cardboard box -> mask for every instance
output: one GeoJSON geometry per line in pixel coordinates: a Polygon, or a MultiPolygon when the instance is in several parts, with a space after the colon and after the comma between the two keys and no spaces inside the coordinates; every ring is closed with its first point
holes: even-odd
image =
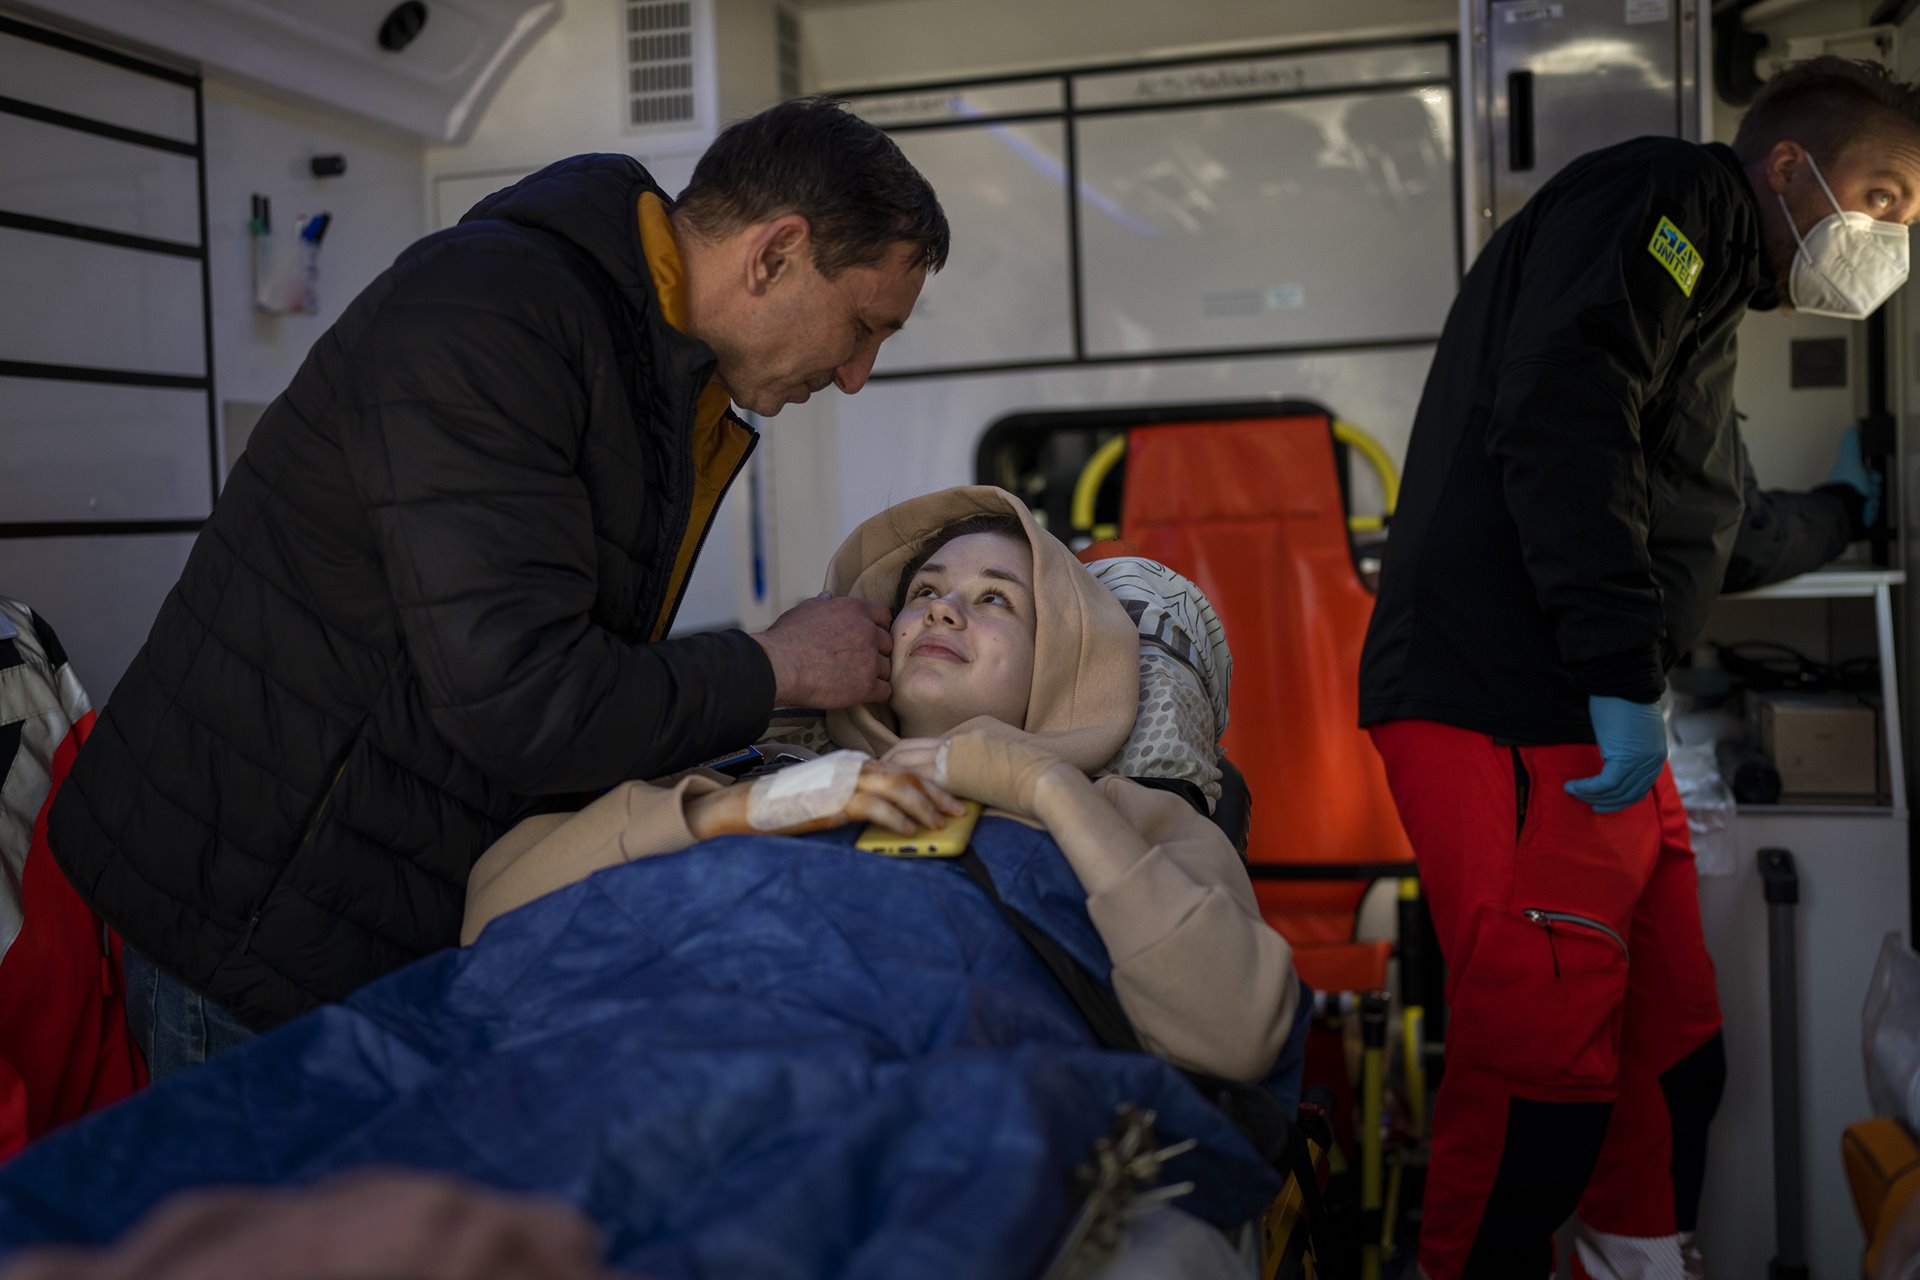
{"type": "Polygon", "coordinates": [[[1874,799],[1883,788],[1878,710],[1854,695],[1834,693],[1782,693],[1756,694],[1753,699],[1760,747],[1780,772],[1783,798],[1837,797],[1874,799]]]}

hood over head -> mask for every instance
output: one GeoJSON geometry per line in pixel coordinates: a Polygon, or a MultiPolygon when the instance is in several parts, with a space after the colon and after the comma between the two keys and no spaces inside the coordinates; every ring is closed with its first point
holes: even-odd
{"type": "MultiPolygon", "coordinates": [[[[1026,506],[1012,494],[989,485],[952,488],[898,504],[865,521],[843,543],[830,562],[824,587],[836,595],[851,595],[891,606],[900,573],[928,536],[970,515],[1011,513],[1020,520],[1031,549],[1036,617],[1034,675],[1024,729],[1040,738],[1057,755],[1092,775],[1111,759],[1132,732],[1138,706],[1138,631],[1121,602],[1086,570],[1067,547],[1036,524],[1026,506]]],[[[895,717],[883,703],[828,713],[827,730],[835,744],[879,755],[898,741],[895,717]]]]}

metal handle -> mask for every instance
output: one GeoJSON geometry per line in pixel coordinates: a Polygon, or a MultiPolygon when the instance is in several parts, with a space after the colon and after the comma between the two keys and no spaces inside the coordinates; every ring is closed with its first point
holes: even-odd
{"type": "Polygon", "coordinates": [[[1508,74],[1508,94],[1509,170],[1515,172],[1531,171],[1534,166],[1534,108],[1533,91],[1534,73],[1527,70],[1515,70],[1508,74]]]}
{"type": "Polygon", "coordinates": [[[1770,1016],[1777,1255],[1769,1263],[1769,1280],[1805,1280],[1808,1270],[1805,1258],[1804,1195],[1802,1177],[1801,1085],[1799,1067],[1799,1025],[1794,911],[1799,901],[1799,880],[1791,853],[1772,847],[1759,852],[1760,870],[1768,909],[1770,1016]]]}

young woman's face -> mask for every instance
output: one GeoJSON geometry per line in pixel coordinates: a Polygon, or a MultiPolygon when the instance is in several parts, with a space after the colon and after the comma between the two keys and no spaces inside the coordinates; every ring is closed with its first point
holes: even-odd
{"type": "Polygon", "coordinates": [[[892,705],[904,736],[935,736],[976,715],[990,715],[1016,727],[1023,727],[1033,679],[1035,620],[1030,551],[1022,540],[985,532],[956,538],[937,549],[909,583],[905,601],[892,626],[892,705]]]}

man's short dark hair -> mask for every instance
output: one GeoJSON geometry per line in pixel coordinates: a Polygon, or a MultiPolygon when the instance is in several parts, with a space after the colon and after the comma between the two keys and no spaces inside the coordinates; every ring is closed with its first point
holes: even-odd
{"type": "Polygon", "coordinates": [[[825,96],[790,100],[727,127],[701,158],[675,212],[696,234],[718,239],[755,224],[790,214],[805,216],[811,228],[813,265],[830,279],[849,267],[876,265],[896,243],[913,245],[928,272],[937,272],[948,258],[949,226],[934,191],[885,132],[848,111],[843,103],[825,96]]]}
{"type": "Polygon", "coordinates": [[[1744,165],[1764,158],[1782,140],[1796,141],[1813,153],[1817,162],[1833,162],[1853,141],[1883,129],[1904,127],[1920,133],[1920,89],[1898,80],[1880,64],[1828,55],[1786,65],[1761,87],[1738,128],[1732,147],[1744,165]]]}

